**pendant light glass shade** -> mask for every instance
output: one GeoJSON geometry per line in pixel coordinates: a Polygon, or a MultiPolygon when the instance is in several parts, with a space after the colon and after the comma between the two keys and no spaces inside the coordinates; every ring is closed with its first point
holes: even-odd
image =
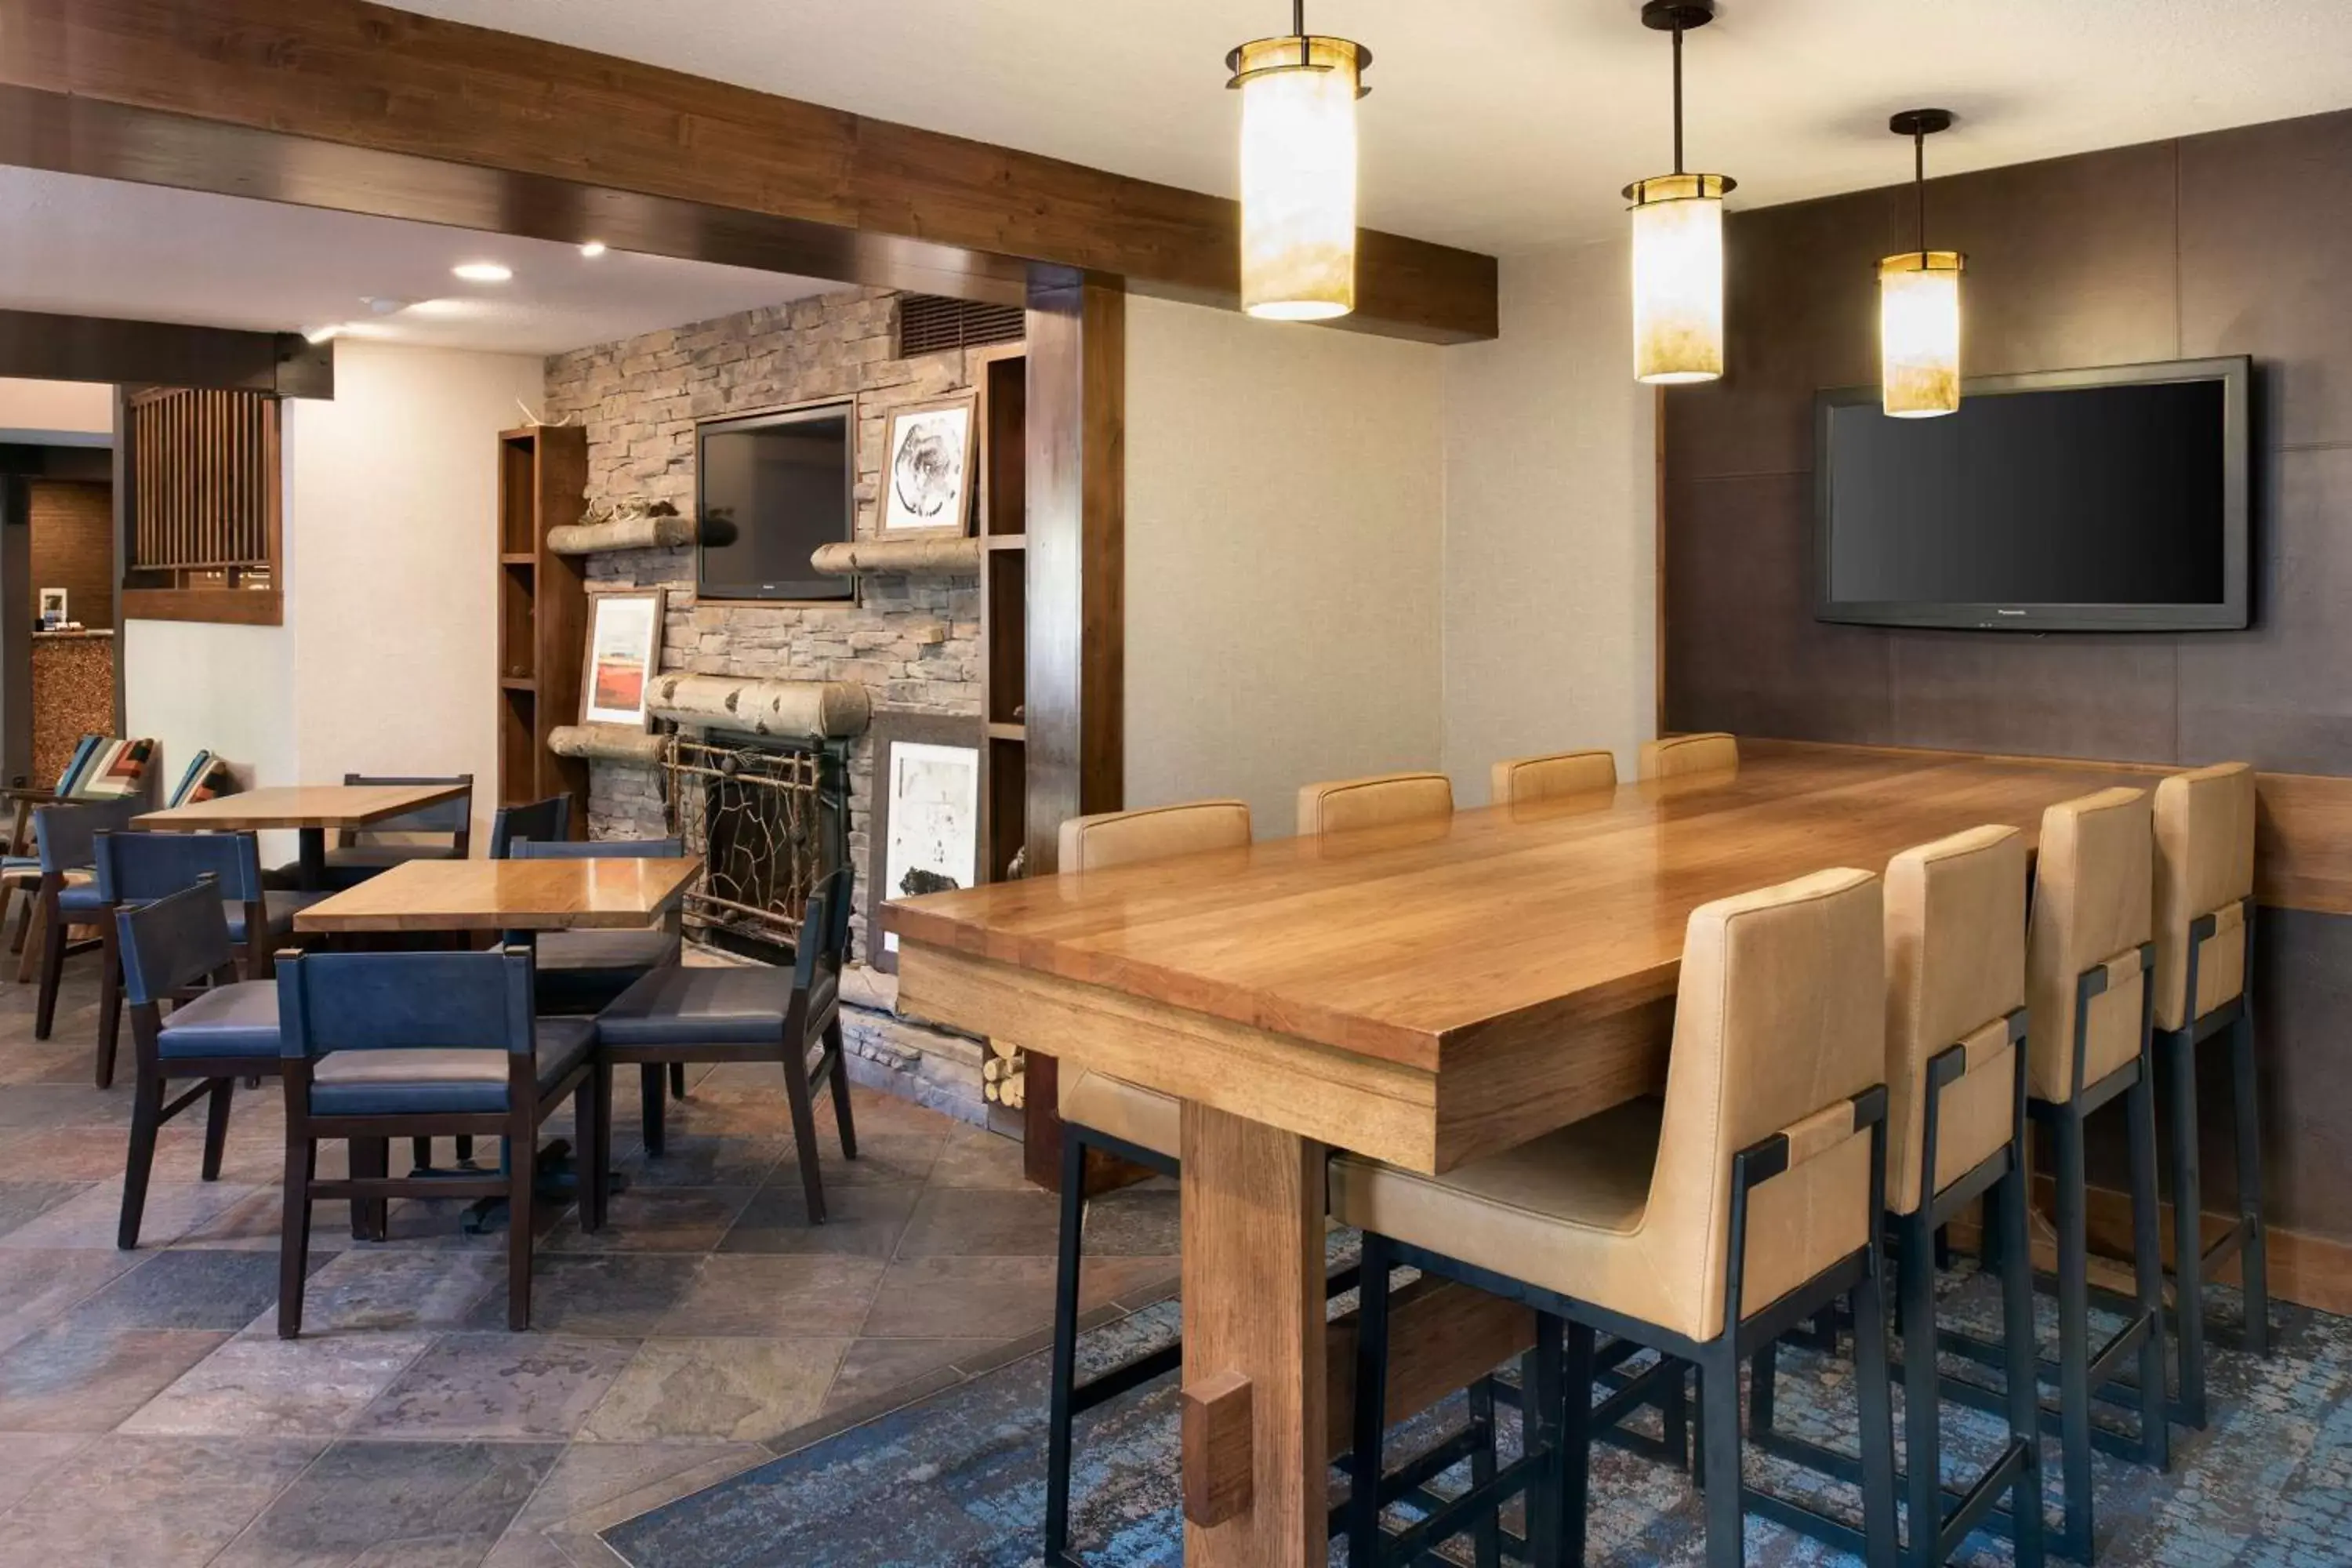
{"type": "Polygon", "coordinates": [[[1230,84],[1241,93],[1242,293],[1244,308],[1253,316],[1285,321],[1322,321],[1348,314],[1355,308],[1358,153],[1356,110],[1370,52],[1345,38],[1290,36],[1247,43],[1229,55],[1230,84]]]}
{"type": "Polygon", "coordinates": [[[1921,251],[1887,257],[1880,264],[1883,411],[1893,417],[1923,417],[1956,412],[1960,404],[1960,286],[1966,258],[1955,251],[1921,251]]]}
{"type": "Polygon", "coordinates": [[[1641,383],[1669,384],[1710,381],[1723,374],[1725,336],[1723,195],[1734,183],[1718,174],[1663,175],[1625,187],[1631,202],[1634,372],[1641,383]]]}

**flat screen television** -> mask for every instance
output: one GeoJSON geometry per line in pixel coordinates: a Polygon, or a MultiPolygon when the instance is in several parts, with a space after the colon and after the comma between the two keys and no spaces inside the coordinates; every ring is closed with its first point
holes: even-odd
{"type": "Polygon", "coordinates": [[[811,555],[818,546],[852,538],[855,510],[855,409],[845,402],[779,413],[708,422],[697,430],[698,595],[706,599],[838,600],[851,598],[855,585],[849,578],[821,575],[811,567],[811,555]]]}
{"type": "Polygon", "coordinates": [[[1819,619],[1868,625],[2039,631],[2226,629],[2248,625],[2250,361],[2237,357],[1969,379],[1958,412],[1927,419],[1886,417],[1874,386],[1822,392],[1816,396],[1816,591],[1819,619]]]}

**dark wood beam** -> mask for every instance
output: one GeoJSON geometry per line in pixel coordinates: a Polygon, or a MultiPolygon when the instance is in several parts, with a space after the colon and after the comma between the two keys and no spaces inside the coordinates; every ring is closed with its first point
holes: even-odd
{"type": "MultiPolygon", "coordinates": [[[[572,241],[599,238],[619,247],[1000,300],[1016,298],[1027,261],[1124,278],[1134,291],[1231,305],[1238,293],[1237,205],[1227,200],[500,32],[429,18],[357,0],[0,0],[0,159],[36,166],[572,241]]],[[[1496,262],[1486,256],[1368,230],[1360,242],[1357,329],[1444,342],[1496,335],[1496,262]]]]}
{"type": "Polygon", "coordinates": [[[114,384],[140,384],[271,393],[286,396],[331,398],[334,393],[332,344],[311,345],[299,333],[278,333],[0,310],[0,376],[114,384]]]}

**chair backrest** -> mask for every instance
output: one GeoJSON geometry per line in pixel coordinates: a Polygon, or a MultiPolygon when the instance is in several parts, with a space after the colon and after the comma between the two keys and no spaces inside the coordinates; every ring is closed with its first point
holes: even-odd
{"type": "Polygon", "coordinates": [[[1710,732],[1663,738],[1643,743],[1638,757],[1639,778],[1647,781],[1702,773],[1737,771],[1738,760],[1737,739],[1728,733],[1710,732]]]}
{"type": "Polygon", "coordinates": [[[524,805],[500,806],[494,816],[489,849],[489,858],[508,858],[509,845],[518,838],[547,842],[569,839],[570,831],[571,796],[558,795],[524,805]]]}
{"type": "Polygon", "coordinates": [[[528,949],[509,947],[488,952],[320,952],[288,957],[277,965],[283,1053],[287,1058],[314,1058],[336,1050],[434,1048],[500,1049],[518,1056],[534,1051],[532,959],[528,949]]]}
{"type": "Polygon", "coordinates": [[[1832,869],[1697,908],[1687,924],[1658,1151],[1643,1233],[1652,1266],[1678,1275],[1675,1289],[1699,1292],[1690,1304],[1703,1340],[1723,1328],[1733,1157],[1744,1149],[1828,1110],[1844,1112],[1844,1132],[1822,1151],[1757,1187],[1750,1196],[1742,1283],[1743,1312],[1761,1307],[1859,1247],[1874,1234],[1879,1217],[1870,1212],[1871,1138],[1853,1131],[1847,1099],[1882,1084],[1885,1067],[1884,939],[1881,879],[1865,870],[1832,869]]]}
{"type": "Polygon", "coordinates": [[[1087,816],[1065,820],[1059,830],[1059,868],[1063,872],[1106,869],[1121,865],[1249,845],[1253,835],[1248,805],[1237,800],[1213,800],[1087,816]]]}
{"type": "Polygon", "coordinates": [[[2255,771],[2245,763],[2228,763],[2167,777],[2157,785],[2153,805],[2155,845],[2154,932],[2156,943],[2155,1026],[2178,1030],[2242,994],[2246,982],[2245,902],[2253,893],[2256,796],[2255,771]],[[2194,1005],[2187,993],[2191,923],[2206,915],[2215,916],[2215,931],[2198,946],[2194,1005]]]}
{"type": "Polygon", "coordinates": [[[219,797],[236,793],[237,786],[233,772],[226,761],[208,750],[201,750],[196,752],[166,798],[166,808],[173,808],[219,797]]]}
{"type": "Polygon", "coordinates": [[[124,998],[132,1007],[157,1003],[234,970],[234,952],[222,899],[210,885],[200,883],[147,902],[121,907],[115,915],[124,998]]]}
{"type": "Polygon", "coordinates": [[[1504,760],[1492,764],[1490,772],[1490,802],[1496,805],[1522,805],[1613,789],[1617,784],[1614,752],[1604,749],[1570,752],[1504,760]]]}
{"type": "Polygon", "coordinates": [[[2140,1049],[2147,1016],[2140,949],[2151,940],[2153,833],[2150,799],[2144,789],[2113,788],[2053,805],[2043,814],[2028,933],[2029,1088],[2038,1099],[2061,1103],[2128,1062],[2140,1049]],[[2081,1082],[2076,1077],[2076,1029],[2083,974],[2104,967],[2106,988],[2089,1000],[2081,1082]]]}
{"type": "MultiPolygon", "coordinates": [[[[441,776],[375,776],[346,772],[342,782],[349,786],[404,786],[464,784],[467,793],[442,802],[376,822],[343,835],[343,842],[347,847],[367,837],[390,833],[450,835],[462,845],[470,836],[473,775],[469,773],[441,776]]],[[[562,797],[568,808],[569,796],[562,797]]]]}
{"type": "Polygon", "coordinates": [[[256,835],[251,832],[189,833],[124,832],[105,830],[93,834],[93,858],[100,895],[106,902],[119,904],[150,901],[194,887],[202,879],[211,878],[223,902],[259,901],[265,894],[256,835]]]}
{"type": "Polygon", "coordinates": [[[1938,1192],[1990,1157],[2012,1137],[2015,1113],[2015,1050],[2008,1019],[2024,1005],[2027,861],[2023,835],[2012,826],[1986,825],[1903,851],[1891,860],[1885,876],[1886,1077],[1889,1092],[1887,1208],[1911,1214],[1925,1197],[1921,1167],[1930,1060],[1957,1046],[1964,1047],[1964,1075],[1944,1088],[1937,1100],[1937,1166],[1932,1189],[1938,1192]]]}
{"type": "Polygon", "coordinates": [[[1298,790],[1297,832],[1303,837],[1449,817],[1454,809],[1450,781],[1445,774],[1433,773],[1401,773],[1309,784],[1298,790]]]}
{"type": "Polygon", "coordinates": [[[813,891],[804,910],[802,936],[795,952],[795,987],[807,991],[821,975],[837,976],[846,963],[854,903],[854,877],[850,868],[843,865],[824,878],[813,891]]]}
{"type": "Polygon", "coordinates": [[[56,803],[37,807],[34,813],[35,836],[41,869],[46,876],[89,868],[93,865],[95,836],[101,831],[129,831],[133,818],[146,811],[146,803],[134,797],[56,803]]]}
{"type": "Polygon", "coordinates": [[[516,859],[657,858],[679,858],[685,852],[680,838],[583,840],[557,839],[544,841],[519,837],[507,843],[505,858],[516,859]]]}

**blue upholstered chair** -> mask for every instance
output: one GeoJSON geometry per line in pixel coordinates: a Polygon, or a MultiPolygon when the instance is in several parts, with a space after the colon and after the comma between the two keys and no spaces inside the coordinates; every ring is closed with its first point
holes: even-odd
{"type": "MultiPolygon", "coordinates": [[[[142,797],[123,797],[100,801],[51,804],[37,807],[33,815],[40,875],[35,892],[35,937],[39,963],[35,1037],[46,1041],[50,1036],[71,928],[98,925],[107,912],[95,881],[94,837],[103,830],[127,830],[134,817],[150,808],[142,797]]],[[[111,1084],[110,1053],[98,1060],[98,1085],[102,1089],[111,1084]]]]}
{"type": "Polygon", "coordinates": [[[355,830],[345,830],[326,851],[324,887],[338,891],[396,866],[418,859],[467,859],[470,852],[473,774],[441,776],[376,776],[347,773],[342,779],[347,786],[466,784],[467,794],[355,830]],[[387,835],[432,836],[430,842],[415,838],[391,839],[387,835]]]}
{"type": "Polygon", "coordinates": [[[514,840],[526,838],[541,842],[569,840],[572,801],[568,795],[556,795],[536,802],[499,807],[494,816],[488,858],[498,859],[508,858],[514,840]]]}
{"type": "Polygon", "coordinates": [[[209,1103],[200,1175],[208,1182],[218,1179],[236,1079],[278,1076],[280,1058],[277,987],[270,980],[236,980],[236,955],[220,892],[205,881],[176,892],[115,910],[109,946],[120,957],[122,990],[130,1004],[134,1047],[134,1097],[117,1246],[135,1248],[159,1131],[163,1124],[202,1098],[209,1103]],[[201,1080],[176,1100],[165,1100],[173,1079],[201,1080]]]}
{"type": "MultiPolygon", "coordinates": [[[[82,734],[53,788],[13,788],[0,791],[0,798],[14,802],[15,817],[5,858],[0,858],[0,891],[25,893],[10,949],[21,955],[17,976],[19,984],[33,978],[40,950],[27,943],[38,913],[41,868],[31,826],[31,813],[41,805],[68,802],[84,804],[132,799],[152,803],[155,796],[157,743],[152,740],[123,740],[92,732],[82,734]]],[[[176,790],[170,805],[183,804],[176,790]]]]}
{"type": "Polygon", "coordinates": [[[644,1134],[649,1155],[663,1149],[661,1066],[694,1061],[778,1063],[784,1079],[808,1216],[814,1225],[825,1219],[813,1108],[814,1089],[829,1079],[844,1157],[857,1157],[838,1007],[838,984],[848,944],[853,875],[844,867],[826,877],[807,903],[793,970],[765,966],[663,966],[643,976],[598,1016],[599,1055],[607,1067],[635,1061],[643,1067],[644,1134]]]}
{"type": "Polygon", "coordinates": [[[265,889],[256,836],[250,832],[189,834],[98,831],[92,837],[94,882],[109,947],[103,966],[100,1008],[97,1080],[102,1089],[110,1082],[116,1055],[122,987],[119,957],[111,949],[116,910],[180,892],[209,878],[223,906],[226,925],[245,980],[267,980],[273,973],[273,953],[291,938],[296,913],[327,896],[326,892],[265,889]]]}
{"type": "MultiPolygon", "coordinates": [[[[536,940],[539,1008],[545,1014],[592,1015],[612,1002],[649,970],[679,961],[680,933],[663,925],[641,930],[583,930],[543,932],[536,940]]],[[[506,846],[508,858],[517,859],[676,858],[684,854],[680,839],[574,841],[516,837],[506,846]]],[[[528,937],[517,932],[509,942],[528,941],[528,937]]]]}
{"type": "Polygon", "coordinates": [[[326,952],[292,957],[278,967],[288,1137],[278,1332],[289,1339],[299,1333],[311,1202],[345,1197],[359,1210],[398,1197],[504,1197],[509,1205],[509,1321],[514,1331],[529,1327],[536,1148],[542,1121],[568,1098],[573,1100],[582,1173],[581,1223],[591,1232],[603,1226],[609,1159],[610,1072],[596,1060],[593,1021],[535,1017],[531,955],[526,948],[477,952],[326,952]],[[388,1176],[381,1157],[388,1139],[462,1135],[507,1139],[503,1169],[450,1176],[388,1176]],[[315,1169],[319,1140],[352,1140],[352,1176],[320,1182],[315,1169]]]}

